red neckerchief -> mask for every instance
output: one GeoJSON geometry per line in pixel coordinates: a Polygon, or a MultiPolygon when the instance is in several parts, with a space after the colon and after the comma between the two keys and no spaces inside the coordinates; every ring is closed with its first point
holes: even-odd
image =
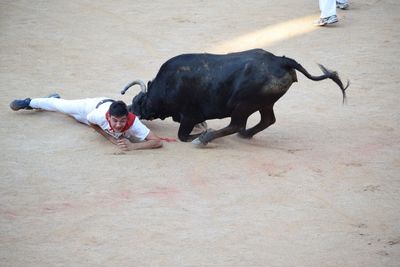
{"type": "MultiPolygon", "coordinates": [[[[127,122],[124,128],[123,128],[121,132],[124,132],[130,128],[133,124],[136,118],[136,117],[133,113],[129,112],[127,118],[127,122]]],[[[110,116],[108,110],[106,113],[106,118],[108,122],[109,126],[112,131],[114,131],[114,130],[111,125],[110,120],[110,116]]]]}

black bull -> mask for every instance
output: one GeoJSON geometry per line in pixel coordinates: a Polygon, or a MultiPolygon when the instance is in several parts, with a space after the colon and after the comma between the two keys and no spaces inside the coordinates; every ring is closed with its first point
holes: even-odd
{"type": "Polygon", "coordinates": [[[178,136],[181,141],[191,141],[196,138],[195,143],[200,144],[206,144],[214,139],[235,133],[244,138],[249,138],[273,124],[276,121],[273,110],[274,103],[285,94],[293,82],[297,82],[296,70],[300,72],[313,81],[320,81],[328,78],[334,81],[341,89],[344,101],[346,96],[345,91],[349,85],[344,86],[336,72],[328,70],[321,65],[319,65],[324,74],[320,76],[312,76],[299,64],[295,60],[284,57],[278,57],[261,49],[256,49],[247,51],[223,55],[203,54],[188,54],[180,55],[170,59],[162,65],[156,77],[148,83],[148,87],[140,80],[134,81],[127,85],[121,93],[124,94],[128,88],[136,84],[141,86],[142,92],[135,96],[130,107],[131,111],[144,120],[163,119],[171,116],[174,121],[180,122],[178,136]],[[231,116],[231,122],[227,127],[213,131],[208,130],[200,134],[190,134],[195,125],[210,119],[219,119],[231,116]],[[246,123],[249,116],[256,111],[260,112],[261,118],[260,122],[252,128],[246,129],[246,123]]]}

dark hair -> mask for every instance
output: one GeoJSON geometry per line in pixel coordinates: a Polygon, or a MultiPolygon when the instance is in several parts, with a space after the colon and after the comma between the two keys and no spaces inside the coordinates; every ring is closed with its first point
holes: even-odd
{"type": "Polygon", "coordinates": [[[122,101],[116,101],[112,103],[109,108],[109,112],[108,110],[110,116],[120,117],[129,115],[128,114],[128,109],[126,104],[122,101]]]}

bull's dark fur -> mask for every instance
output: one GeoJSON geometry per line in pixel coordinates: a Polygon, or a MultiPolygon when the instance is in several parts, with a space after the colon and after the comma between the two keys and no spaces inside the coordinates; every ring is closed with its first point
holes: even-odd
{"type": "MultiPolygon", "coordinates": [[[[345,99],[345,91],[349,84],[344,87],[336,72],[330,71],[320,65],[324,75],[318,76],[312,76],[299,64],[292,59],[284,57],[278,57],[261,49],[256,49],[247,51],[223,55],[203,54],[185,54],[174,57],[163,64],[154,80],[148,83],[148,91],[139,93],[132,101],[132,111],[142,119],[148,120],[171,117],[180,124],[178,136],[181,141],[190,141],[199,136],[198,141],[205,144],[216,138],[238,132],[241,137],[249,138],[273,124],[275,120],[273,109],[274,103],[285,94],[293,82],[297,81],[295,69],[302,73],[308,78],[315,81],[331,79],[339,86],[345,99]],[[223,129],[205,132],[200,135],[190,135],[194,125],[210,119],[220,118],[231,117],[230,124],[223,129]],[[261,122],[249,129],[245,129],[248,116],[257,111],[261,113],[261,122]]],[[[130,88],[134,83],[124,89],[130,88]]]]}

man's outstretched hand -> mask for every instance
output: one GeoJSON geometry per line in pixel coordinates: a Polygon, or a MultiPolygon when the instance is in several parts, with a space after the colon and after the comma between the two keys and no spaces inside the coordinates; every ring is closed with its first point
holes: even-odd
{"type": "Polygon", "coordinates": [[[121,150],[126,151],[130,150],[131,142],[126,138],[120,138],[116,140],[117,144],[117,145],[121,150]]]}

